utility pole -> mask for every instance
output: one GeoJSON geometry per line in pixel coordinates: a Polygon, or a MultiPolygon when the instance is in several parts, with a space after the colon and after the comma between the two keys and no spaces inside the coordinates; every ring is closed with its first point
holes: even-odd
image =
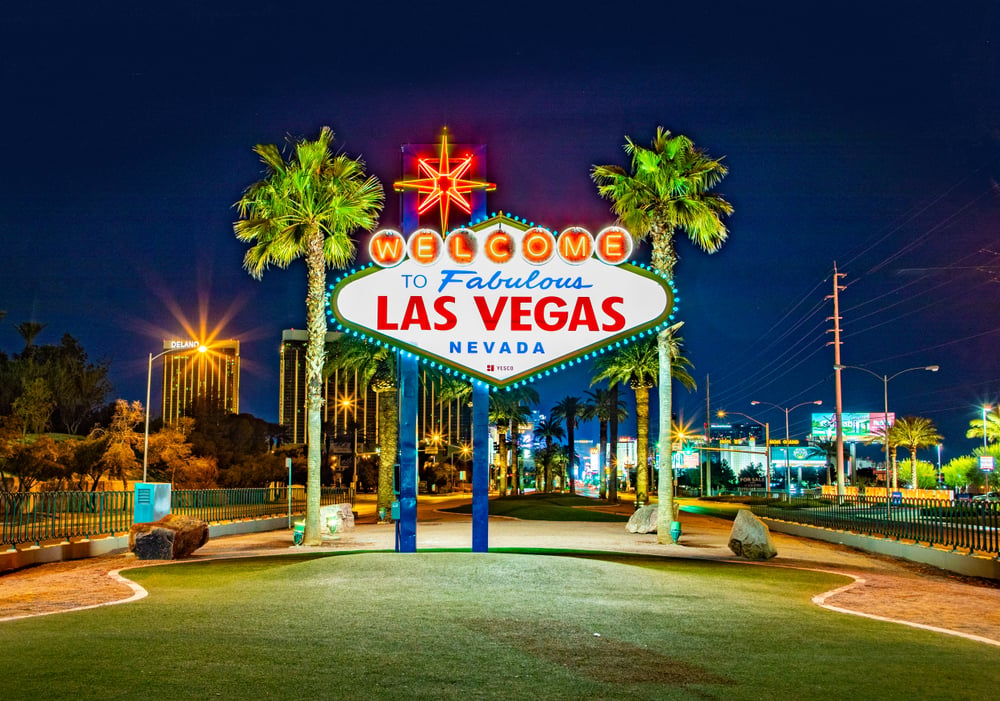
{"type": "MultiPolygon", "coordinates": [[[[710,375],[706,373],[706,418],[705,429],[706,443],[710,448],[711,440],[710,436],[711,430],[710,393],[710,383],[709,381],[710,375]]],[[[711,451],[705,451],[706,459],[706,480],[704,483],[707,489],[706,495],[711,497],[711,451]]]]}
{"type": "Polygon", "coordinates": [[[828,299],[832,297],[834,308],[833,316],[827,319],[834,321],[834,339],[831,343],[834,347],[835,359],[834,363],[835,373],[836,449],[837,473],[837,493],[840,498],[846,494],[845,484],[842,420],[842,407],[841,362],[840,350],[841,346],[840,334],[839,291],[846,287],[839,285],[839,279],[845,275],[838,272],[836,263],[834,260],[833,285],[833,294],[828,299]]]}

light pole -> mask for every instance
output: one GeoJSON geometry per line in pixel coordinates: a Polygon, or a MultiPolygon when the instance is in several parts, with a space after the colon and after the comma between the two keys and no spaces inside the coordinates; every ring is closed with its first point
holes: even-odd
{"type": "MultiPolygon", "coordinates": [[[[835,365],[834,370],[851,369],[857,369],[865,372],[883,381],[884,385],[884,409],[883,422],[886,469],[886,496],[888,500],[890,496],[889,476],[890,472],[889,453],[889,429],[887,388],[889,381],[905,373],[920,370],[935,372],[939,371],[939,366],[935,365],[908,368],[898,372],[891,376],[878,374],[865,367],[846,365],[835,365]]],[[[898,485],[895,477],[895,472],[893,472],[893,490],[898,485]]]]}
{"type": "MultiPolygon", "coordinates": [[[[988,449],[987,438],[987,412],[993,407],[990,405],[985,405],[982,407],[983,415],[983,453],[984,459],[988,449]]],[[[985,492],[989,493],[989,472],[984,473],[985,492]]],[[[981,461],[979,465],[983,465],[981,461]]]]}
{"type": "Polygon", "coordinates": [[[739,412],[719,411],[718,416],[723,417],[729,414],[733,414],[744,417],[765,428],[766,467],[765,468],[765,491],[770,494],[771,447],[770,449],[769,427],[769,423],[760,421],[746,414],[739,412]]]}
{"type": "Polygon", "coordinates": [[[790,463],[790,458],[789,447],[790,443],[789,432],[789,415],[792,410],[809,404],[818,405],[822,405],[822,400],[808,401],[786,408],[773,403],[753,400],[750,405],[760,405],[762,404],[771,406],[783,411],[785,414],[785,425],[786,429],[784,450],[785,454],[786,470],[786,493],[790,498],[791,492],[790,463]]]}
{"type": "MultiPolygon", "coordinates": [[[[148,456],[150,409],[151,379],[153,361],[171,353],[186,351],[190,351],[192,347],[178,347],[165,350],[155,356],[151,353],[149,354],[148,365],[145,413],[144,447],[143,452],[143,483],[147,481],[148,456]]],[[[208,347],[202,344],[197,344],[197,352],[204,353],[208,351],[208,347]]]]}
{"type": "Polygon", "coordinates": [[[985,405],[982,407],[983,421],[983,438],[984,456],[988,448],[987,441],[987,414],[988,410],[992,409],[992,405],[985,405]]]}

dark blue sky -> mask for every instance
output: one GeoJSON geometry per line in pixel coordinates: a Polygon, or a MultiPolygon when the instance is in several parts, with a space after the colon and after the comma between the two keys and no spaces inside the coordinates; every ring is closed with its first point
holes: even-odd
{"type": "MultiPolygon", "coordinates": [[[[456,141],[488,144],[488,178],[499,185],[487,205],[557,228],[576,223],[595,230],[611,220],[588,177],[593,163],[623,163],[623,135],[648,143],[657,125],[688,135],[731,168],[719,190],[734,204],[730,243],[712,257],[679,243],[680,318],[700,390],[675,397],[684,420],[704,421],[705,377],[711,375],[711,404],[783,425],[781,411],[758,412],[751,399],[788,406],[816,398],[833,407],[833,357],[827,332],[834,260],[847,275],[842,300],[843,362],[890,375],[912,366],[939,364],[940,373],[908,373],[889,384],[890,411],[931,417],[945,434],[945,456],[972,450],[963,433],[983,401],[1000,401],[995,349],[1000,335],[1000,88],[997,11],[993,3],[843,2],[817,10],[808,3],[718,2],[695,8],[646,1],[551,9],[539,2],[465,6],[438,2],[356,4],[260,1],[167,3],[158,8],[101,0],[66,9],[32,1],[4,10],[0,30],[4,106],[0,114],[7,166],[0,191],[0,308],[9,312],[0,329],[0,349],[16,353],[22,345],[12,325],[30,319],[47,325],[38,343],[55,343],[64,332],[78,337],[92,357],[111,357],[116,397],[144,398],[147,355],[166,337],[185,335],[180,318],[242,340],[242,409],[271,421],[277,418],[278,345],[282,328],[304,327],[304,269],[270,270],[259,283],[242,271],[243,246],[232,236],[233,203],[261,171],[252,146],[333,127],[342,151],[361,156],[387,187],[399,176],[399,145],[435,141],[446,124],[456,141]]],[[[864,372],[844,371],[844,410],[880,411],[883,386],[864,372]]],[[[543,408],[586,389],[587,379],[578,374],[542,386],[543,408]]],[[[397,225],[399,200],[390,193],[382,224],[397,225]]],[[[792,413],[792,434],[803,434],[809,410],[792,413]]]]}

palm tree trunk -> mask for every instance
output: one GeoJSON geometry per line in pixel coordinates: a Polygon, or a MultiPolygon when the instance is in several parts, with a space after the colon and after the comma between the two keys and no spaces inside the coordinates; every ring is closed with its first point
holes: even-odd
{"type": "Polygon", "coordinates": [[[648,504],[648,462],[649,402],[648,387],[638,385],[635,389],[636,400],[637,441],[636,458],[636,502],[640,505],[648,504]]]}
{"type": "Polygon", "coordinates": [[[306,358],[307,408],[307,482],[306,516],[304,545],[319,545],[322,541],[319,516],[321,488],[322,396],[323,382],[322,375],[325,352],[326,321],[325,312],[325,261],[323,255],[323,237],[317,228],[310,236],[306,258],[307,270],[307,297],[306,301],[308,334],[306,358]]]}
{"type": "Polygon", "coordinates": [[[575,488],[573,476],[575,471],[575,428],[576,416],[567,417],[568,462],[566,473],[570,495],[575,494],[575,488]]]}
{"type": "Polygon", "coordinates": [[[599,498],[603,500],[607,498],[607,482],[606,475],[607,467],[606,463],[607,457],[607,448],[608,444],[607,439],[607,421],[600,421],[599,428],[600,461],[598,469],[599,491],[599,498]]]}
{"type": "Polygon", "coordinates": [[[658,434],[659,452],[658,504],[657,515],[658,521],[657,542],[661,544],[674,544],[674,539],[670,531],[674,516],[671,421],[672,411],[672,383],[670,349],[670,331],[663,331],[658,334],[659,377],[658,382],[659,404],[659,430],[658,434]]]}
{"type": "Polygon", "coordinates": [[[610,446],[609,465],[610,470],[608,484],[608,500],[617,504],[618,499],[618,461],[617,457],[619,432],[618,427],[618,408],[619,404],[618,393],[618,382],[613,382],[610,387],[610,398],[612,410],[609,422],[609,442],[610,446]]]}
{"type": "Polygon", "coordinates": [[[911,488],[915,490],[918,488],[917,461],[916,456],[916,451],[917,447],[915,445],[910,447],[911,453],[911,473],[912,479],[911,488]]]}
{"type": "Polygon", "coordinates": [[[499,490],[500,496],[506,496],[507,492],[507,457],[506,434],[506,427],[502,425],[498,427],[498,449],[497,453],[498,479],[499,490]]]}
{"type": "Polygon", "coordinates": [[[519,464],[519,426],[517,420],[513,420],[511,424],[511,474],[512,478],[511,493],[517,495],[521,493],[520,487],[519,464]]]}
{"type": "Polygon", "coordinates": [[[398,424],[399,420],[398,399],[398,385],[394,384],[392,388],[379,393],[379,457],[380,461],[378,475],[377,502],[377,513],[389,513],[394,495],[394,479],[395,465],[398,455],[398,424]]]}

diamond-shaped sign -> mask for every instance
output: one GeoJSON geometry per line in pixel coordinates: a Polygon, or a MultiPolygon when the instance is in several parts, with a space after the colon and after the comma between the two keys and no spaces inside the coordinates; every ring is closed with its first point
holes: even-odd
{"type": "Polygon", "coordinates": [[[427,229],[414,232],[407,241],[397,232],[378,232],[368,250],[384,267],[373,265],[343,278],[333,287],[329,303],[330,319],[338,326],[421,356],[428,361],[496,387],[508,386],[593,353],[654,333],[671,321],[675,302],[669,283],[654,271],[623,262],[631,251],[631,238],[623,229],[607,229],[596,237],[577,227],[558,235],[502,215],[451,233],[444,239],[427,229]]]}

